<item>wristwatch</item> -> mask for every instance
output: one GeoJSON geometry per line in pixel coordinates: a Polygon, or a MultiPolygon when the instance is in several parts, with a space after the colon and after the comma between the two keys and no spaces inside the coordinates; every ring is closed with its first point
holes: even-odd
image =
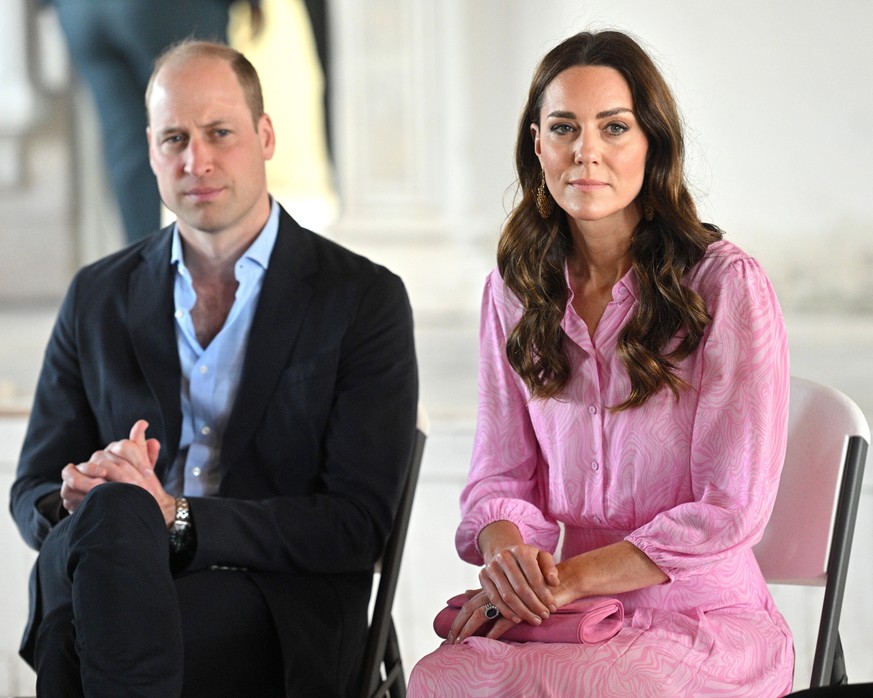
{"type": "Polygon", "coordinates": [[[169,536],[170,550],[176,554],[188,551],[193,546],[194,538],[193,524],[189,504],[187,498],[178,496],[175,500],[175,515],[174,520],[169,530],[169,536]]]}

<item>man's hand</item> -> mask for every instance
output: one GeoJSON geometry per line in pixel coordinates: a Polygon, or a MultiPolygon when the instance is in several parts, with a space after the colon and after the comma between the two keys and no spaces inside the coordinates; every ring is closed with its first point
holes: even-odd
{"type": "Polygon", "coordinates": [[[105,471],[101,468],[91,466],[90,461],[76,465],[69,463],[62,471],[61,497],[63,506],[71,515],[78,507],[84,498],[94,487],[107,481],[105,477],[105,471]]]}
{"type": "Polygon", "coordinates": [[[128,438],[110,443],[102,450],[95,452],[87,462],[67,465],[62,472],[61,495],[64,507],[72,514],[90,490],[105,482],[120,482],[137,485],[149,491],[161,507],[167,526],[173,521],[175,514],[175,499],[165,491],[154,472],[154,467],[160,451],[160,443],[155,439],[146,439],[145,434],[149,424],[144,420],[138,420],[132,427],[128,438]]]}

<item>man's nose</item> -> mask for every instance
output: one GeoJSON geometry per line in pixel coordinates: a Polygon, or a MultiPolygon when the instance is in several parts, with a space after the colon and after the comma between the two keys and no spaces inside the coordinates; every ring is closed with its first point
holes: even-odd
{"type": "Polygon", "coordinates": [[[212,152],[210,147],[202,141],[193,137],[189,142],[185,154],[185,170],[187,173],[198,177],[208,173],[212,168],[212,152]]]}

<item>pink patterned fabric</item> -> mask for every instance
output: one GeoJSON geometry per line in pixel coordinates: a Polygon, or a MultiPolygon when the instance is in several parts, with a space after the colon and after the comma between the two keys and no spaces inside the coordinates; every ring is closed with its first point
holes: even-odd
{"type": "Polygon", "coordinates": [[[520,317],[520,307],[495,270],[489,277],[484,294],[480,338],[479,415],[470,475],[461,497],[462,520],[455,538],[460,557],[476,566],[483,562],[476,542],[481,528],[499,519],[516,523],[526,542],[553,552],[558,544],[560,521],[564,526],[563,559],[624,539],[642,549],[670,578],[669,583],[619,595],[626,614],[622,631],[602,645],[512,643],[473,637],[458,645],[444,645],[420,661],[410,676],[409,696],[671,696],[720,696],[764,698],[783,695],[792,689],[793,653],[790,631],[773,603],[750,547],[759,540],[773,506],[786,445],[789,367],[783,320],[773,289],[759,264],[730,242],[715,243],[685,281],[703,297],[713,320],[696,352],[679,364],[679,373],[692,387],[676,400],[666,388],[639,408],[617,413],[608,411],[629,395],[629,378],[616,353],[617,338],[637,306],[637,281],[632,270],[617,284],[593,338],[568,301],[563,325],[574,373],[561,399],[530,401],[528,392],[505,358],[505,337],[520,317]]]}

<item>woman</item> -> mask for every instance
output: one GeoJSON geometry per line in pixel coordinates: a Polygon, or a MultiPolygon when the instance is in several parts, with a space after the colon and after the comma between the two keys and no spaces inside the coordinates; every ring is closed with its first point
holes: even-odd
{"type": "Polygon", "coordinates": [[[772,287],[757,262],[726,241],[716,227],[701,223],[684,181],[682,124],[669,89],[648,55],[624,33],[578,33],[552,50],[537,68],[519,127],[515,156],[522,198],[509,217],[500,241],[497,270],[487,280],[482,309],[478,426],[469,480],[461,496],[462,520],[455,539],[461,558],[479,566],[482,589],[469,593],[445,644],[414,667],[410,680],[410,696],[781,696],[790,690],[794,655],[789,629],[774,605],[752,553],[772,509],[785,450],[789,375],[784,323],[772,287]],[[539,624],[563,604],[590,596],[614,596],[624,603],[625,622],[616,636],[600,645],[496,642],[515,623],[539,624]],[[561,523],[565,529],[560,562],[553,561],[561,523]],[[484,625],[487,637],[471,636],[484,625]]]}

